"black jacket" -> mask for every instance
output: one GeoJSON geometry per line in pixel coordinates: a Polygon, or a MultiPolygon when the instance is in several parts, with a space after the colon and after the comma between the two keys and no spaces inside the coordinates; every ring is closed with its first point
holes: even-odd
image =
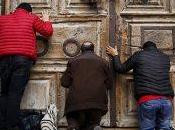
{"type": "Polygon", "coordinates": [[[134,87],[135,94],[135,98],[137,99],[142,96],[145,95],[152,94],[168,96],[174,96],[174,94],[170,81],[169,77],[170,61],[169,57],[165,54],[160,51],[155,47],[151,46],[151,47],[145,49],[145,50],[134,53],[127,61],[122,64],[121,65],[120,59],[117,55],[113,58],[114,62],[114,67],[116,71],[120,73],[124,73],[132,69],[133,69],[134,83],[135,89],[134,87]]]}

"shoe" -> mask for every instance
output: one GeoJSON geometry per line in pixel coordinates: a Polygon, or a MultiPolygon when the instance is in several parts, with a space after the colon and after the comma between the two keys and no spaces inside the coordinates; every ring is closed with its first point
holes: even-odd
{"type": "Polygon", "coordinates": [[[7,130],[21,130],[17,127],[12,127],[14,128],[7,128],[7,130]]]}
{"type": "Polygon", "coordinates": [[[5,127],[0,127],[0,130],[7,130],[7,128],[5,127]]]}
{"type": "Polygon", "coordinates": [[[69,128],[66,130],[80,130],[77,128],[69,128]]]}
{"type": "Polygon", "coordinates": [[[102,127],[98,126],[96,126],[95,125],[94,130],[102,130],[102,127]]]}

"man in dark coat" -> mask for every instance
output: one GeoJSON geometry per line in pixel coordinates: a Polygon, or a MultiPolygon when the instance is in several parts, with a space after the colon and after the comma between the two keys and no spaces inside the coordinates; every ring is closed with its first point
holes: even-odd
{"type": "Polygon", "coordinates": [[[174,95],[174,92],[171,85],[169,77],[170,61],[169,57],[165,54],[158,50],[155,43],[148,41],[143,46],[143,50],[135,53],[125,62],[122,64],[120,61],[117,50],[111,47],[107,47],[107,53],[113,57],[113,61],[116,72],[123,73],[127,72],[132,69],[133,69],[134,82],[135,92],[135,97],[137,101],[138,107],[138,116],[139,120],[140,130],[170,130],[171,128],[172,106],[172,101],[171,101],[174,95]]]}
{"type": "Polygon", "coordinates": [[[111,88],[112,86],[111,72],[107,61],[98,56],[94,53],[94,44],[90,42],[86,42],[81,45],[82,54],[68,61],[67,68],[61,79],[61,85],[64,87],[69,88],[69,91],[68,96],[66,101],[65,112],[68,123],[68,129],[71,130],[82,130],[84,129],[91,130],[99,128],[100,129],[99,125],[101,118],[107,111],[108,110],[107,105],[107,89],[111,88]]]}

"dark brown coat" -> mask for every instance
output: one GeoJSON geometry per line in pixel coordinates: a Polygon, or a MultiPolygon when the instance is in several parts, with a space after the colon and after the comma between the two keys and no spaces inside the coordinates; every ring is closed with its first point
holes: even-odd
{"type": "Polygon", "coordinates": [[[111,88],[112,86],[112,77],[111,70],[110,70],[108,62],[95,54],[92,52],[87,52],[73,59],[69,60],[68,65],[67,63],[67,68],[61,79],[61,85],[64,87],[69,88],[69,91],[68,96],[66,102],[65,111],[65,115],[69,112],[82,110],[91,109],[95,108],[103,110],[104,114],[107,112],[107,89],[111,88]]]}

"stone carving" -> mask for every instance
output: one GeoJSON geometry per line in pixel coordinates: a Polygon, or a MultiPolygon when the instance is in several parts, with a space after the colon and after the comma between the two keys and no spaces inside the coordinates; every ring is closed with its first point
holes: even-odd
{"type": "Polygon", "coordinates": [[[174,33],[175,29],[174,31],[173,27],[142,27],[141,31],[142,33],[141,37],[142,41],[141,42],[142,44],[147,41],[149,40],[155,42],[157,44],[158,48],[165,50],[172,50],[174,47],[174,33]]]}
{"type": "Polygon", "coordinates": [[[38,57],[44,56],[48,51],[49,48],[48,39],[45,38],[39,35],[37,37],[37,48],[38,52],[37,53],[38,57]]]}
{"type": "Polygon", "coordinates": [[[57,6],[57,1],[55,0],[3,0],[6,1],[7,5],[10,5],[9,11],[13,11],[17,6],[19,3],[23,2],[27,2],[31,4],[33,8],[33,12],[40,14],[41,14],[42,10],[39,9],[43,8],[50,11],[51,13],[51,15],[56,15],[58,11],[57,6]]]}
{"type": "Polygon", "coordinates": [[[133,3],[136,4],[148,4],[149,0],[133,0],[133,3]]]}
{"type": "Polygon", "coordinates": [[[129,0],[129,3],[133,5],[158,5],[163,2],[160,2],[163,0],[129,0]]]}
{"type": "Polygon", "coordinates": [[[106,9],[106,1],[104,0],[65,0],[65,2],[61,2],[63,3],[59,5],[61,10],[61,12],[59,13],[64,14],[73,14],[77,13],[82,14],[102,13],[107,13],[105,7],[106,9]]]}
{"type": "Polygon", "coordinates": [[[170,4],[171,4],[172,8],[171,6],[173,12],[175,12],[175,1],[173,0],[172,0],[170,4]]]}
{"type": "Polygon", "coordinates": [[[80,43],[76,40],[72,38],[71,39],[67,39],[64,43],[63,45],[63,49],[64,53],[68,56],[73,57],[79,54],[80,50],[80,43]]]}

